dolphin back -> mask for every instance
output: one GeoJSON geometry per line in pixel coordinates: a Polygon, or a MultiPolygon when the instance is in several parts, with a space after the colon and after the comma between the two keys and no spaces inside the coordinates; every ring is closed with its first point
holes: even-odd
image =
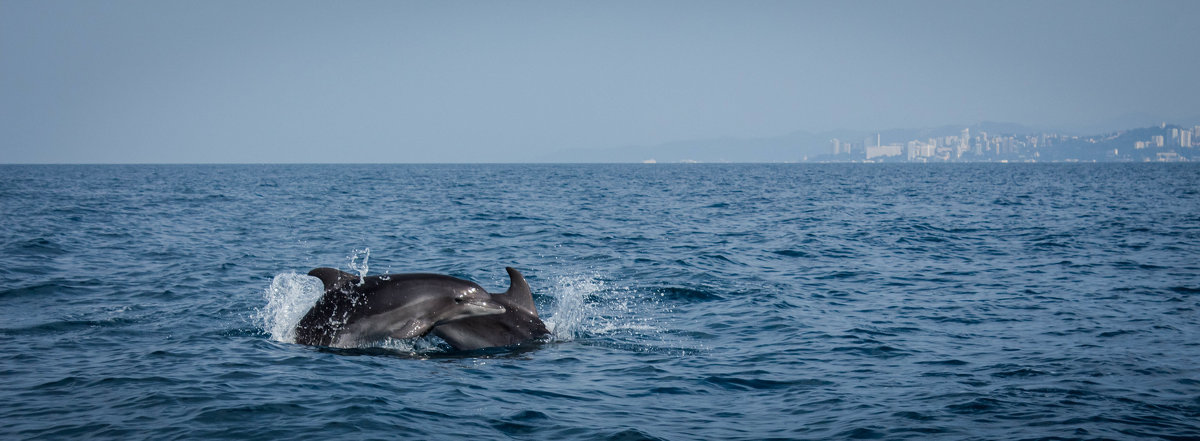
{"type": "Polygon", "coordinates": [[[510,277],[510,287],[505,293],[510,303],[526,310],[536,317],[537,315],[537,310],[533,300],[531,289],[529,285],[521,273],[517,270],[511,267],[505,267],[510,277]]]}
{"type": "Polygon", "coordinates": [[[344,283],[351,280],[359,278],[359,277],[334,268],[324,267],[320,267],[310,271],[308,275],[319,279],[323,283],[324,289],[327,292],[339,287],[344,283]]]}
{"type": "Polygon", "coordinates": [[[350,310],[339,307],[345,303],[346,294],[341,290],[353,276],[333,268],[322,267],[311,270],[308,275],[320,279],[324,287],[323,294],[296,325],[296,343],[310,345],[329,345],[333,343],[337,335],[349,318],[350,310]]]}

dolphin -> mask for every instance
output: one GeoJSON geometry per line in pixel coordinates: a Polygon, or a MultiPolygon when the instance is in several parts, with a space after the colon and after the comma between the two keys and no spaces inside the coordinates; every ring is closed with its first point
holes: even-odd
{"type": "Polygon", "coordinates": [[[505,311],[499,314],[481,315],[458,319],[444,321],[434,326],[432,332],[457,349],[466,350],[516,345],[530,340],[548,335],[549,331],[539,317],[533,299],[530,287],[521,273],[512,267],[506,267],[510,280],[510,287],[504,294],[491,294],[491,300],[503,306],[505,311]]]}
{"type": "Polygon", "coordinates": [[[324,286],[324,294],[297,324],[295,341],[299,344],[350,348],[386,338],[407,339],[426,335],[437,325],[454,320],[506,313],[506,308],[496,301],[481,287],[473,282],[439,274],[390,274],[362,277],[331,268],[315,268],[307,274],[321,280],[324,286]]]}

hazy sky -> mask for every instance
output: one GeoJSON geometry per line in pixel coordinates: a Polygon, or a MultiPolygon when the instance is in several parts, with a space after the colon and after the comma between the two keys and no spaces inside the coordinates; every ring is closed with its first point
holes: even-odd
{"type": "Polygon", "coordinates": [[[0,162],[526,162],[557,150],[647,145],[698,138],[775,136],[798,130],[877,129],[1000,121],[1040,126],[1092,124],[1134,113],[1180,117],[1200,115],[1200,1],[727,1],[536,2],[350,1],[136,1],[0,0],[0,162]]]}

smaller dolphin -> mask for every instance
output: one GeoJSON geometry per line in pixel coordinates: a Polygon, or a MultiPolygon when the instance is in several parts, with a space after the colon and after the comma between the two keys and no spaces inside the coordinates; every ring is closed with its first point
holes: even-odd
{"type": "Polygon", "coordinates": [[[506,313],[505,307],[493,300],[483,288],[473,282],[438,274],[395,274],[361,277],[331,268],[316,268],[307,274],[321,280],[325,290],[324,294],[300,321],[296,327],[296,342],[302,344],[350,348],[386,338],[406,339],[424,336],[437,325],[454,320],[506,313]]]}
{"type": "Polygon", "coordinates": [[[506,311],[500,314],[483,315],[442,322],[434,327],[431,332],[459,350],[470,350],[493,347],[510,346],[548,335],[549,331],[539,318],[530,287],[521,273],[514,268],[506,267],[510,280],[510,288],[503,294],[491,294],[491,300],[502,305],[506,311]]]}

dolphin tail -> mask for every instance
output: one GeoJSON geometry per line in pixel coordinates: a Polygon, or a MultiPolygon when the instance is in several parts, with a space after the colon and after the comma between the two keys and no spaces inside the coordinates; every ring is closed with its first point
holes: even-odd
{"type": "Polygon", "coordinates": [[[308,274],[321,280],[324,286],[324,290],[327,292],[332,290],[339,286],[346,281],[356,279],[359,277],[333,268],[322,267],[311,270],[308,274]]]}
{"type": "Polygon", "coordinates": [[[517,270],[511,267],[505,267],[510,277],[510,287],[505,293],[510,301],[517,306],[527,310],[536,316],[537,310],[533,300],[532,293],[530,287],[521,273],[517,270]]]}

